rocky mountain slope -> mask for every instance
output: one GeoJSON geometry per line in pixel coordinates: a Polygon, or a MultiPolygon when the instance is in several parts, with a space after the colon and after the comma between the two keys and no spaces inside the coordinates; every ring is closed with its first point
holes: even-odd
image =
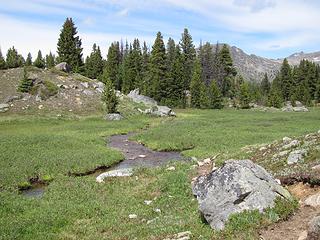
{"type": "MultiPolygon", "coordinates": [[[[233,46],[229,48],[234,62],[234,64],[240,74],[246,79],[252,81],[261,81],[261,80],[266,72],[271,80],[276,74],[279,70],[281,66],[283,59],[270,59],[257,56],[253,54],[249,55],[239,48],[233,46]]],[[[292,65],[298,65],[302,59],[304,59],[315,62],[320,64],[320,50],[319,52],[307,53],[302,52],[293,54],[287,57],[288,62],[292,65]]]]}

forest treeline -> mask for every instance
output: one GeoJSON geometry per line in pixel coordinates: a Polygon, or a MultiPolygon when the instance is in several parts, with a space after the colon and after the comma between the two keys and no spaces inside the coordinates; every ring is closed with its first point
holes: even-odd
{"type": "Polygon", "coordinates": [[[142,94],[152,97],[160,103],[173,107],[222,108],[228,98],[233,105],[248,109],[251,102],[280,108],[284,101],[300,101],[307,105],[320,101],[320,66],[306,60],[302,60],[299,66],[291,67],[285,58],[279,72],[274,79],[269,80],[266,73],[261,83],[245,80],[235,69],[229,49],[226,44],[218,44],[205,43],[196,48],[188,29],[184,29],[180,41],[176,42],[170,37],[165,44],[162,34],[158,32],[152,47],[148,48],[147,44],[136,39],[131,42],[113,42],[109,48],[106,60],[102,56],[100,48],[94,43],[91,54],[84,59],[82,52],[82,41],[78,35],[77,29],[72,19],[68,17],[63,25],[57,44],[57,57],[51,52],[44,57],[40,49],[34,62],[30,53],[25,60],[13,46],[8,50],[5,58],[0,51],[0,69],[13,68],[27,66],[34,66],[40,68],[53,68],[57,63],[66,62],[71,66],[72,70],[93,79],[97,79],[105,83],[111,83],[114,89],[127,93],[134,89],[138,88],[142,94]]]}

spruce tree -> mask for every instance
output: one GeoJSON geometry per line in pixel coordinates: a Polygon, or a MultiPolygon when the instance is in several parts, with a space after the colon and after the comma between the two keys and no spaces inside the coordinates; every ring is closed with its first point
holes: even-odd
{"type": "Polygon", "coordinates": [[[214,109],[222,109],[223,107],[223,98],[219,88],[216,81],[212,79],[209,90],[209,95],[210,107],[214,109]]]}
{"type": "Polygon", "coordinates": [[[292,91],[293,81],[291,73],[291,68],[286,58],[285,58],[282,64],[280,71],[280,82],[283,99],[286,101],[290,100],[291,93],[292,91]]]}
{"type": "Polygon", "coordinates": [[[194,63],[196,56],[196,54],[195,47],[193,43],[192,37],[189,32],[188,29],[185,28],[180,41],[180,47],[182,52],[183,64],[184,67],[183,74],[185,86],[185,90],[189,89],[192,76],[192,74],[194,63]]]}
{"type": "Polygon", "coordinates": [[[249,92],[249,86],[247,82],[245,82],[241,85],[240,90],[240,102],[241,108],[246,109],[250,108],[249,104],[251,100],[249,92]]]}
{"type": "Polygon", "coordinates": [[[93,44],[93,46],[91,54],[86,58],[85,67],[85,72],[86,76],[92,79],[95,79],[100,78],[101,74],[102,76],[104,65],[103,60],[101,54],[100,47],[95,44],[93,44]]]}
{"type": "Polygon", "coordinates": [[[210,86],[210,83],[214,77],[214,68],[213,70],[214,64],[214,55],[213,48],[211,44],[207,42],[201,47],[200,52],[200,60],[202,68],[202,80],[205,82],[206,86],[210,86]]]}
{"type": "Polygon", "coordinates": [[[44,68],[45,66],[45,60],[43,59],[41,51],[39,49],[37,57],[33,64],[35,67],[40,68],[44,68]]]}
{"type": "Polygon", "coordinates": [[[269,93],[271,85],[269,81],[267,73],[265,73],[263,80],[261,82],[261,91],[263,95],[267,96],[269,93]]]}
{"type": "Polygon", "coordinates": [[[117,42],[113,42],[115,43],[112,43],[108,50],[107,59],[104,71],[108,74],[108,77],[112,82],[117,90],[121,90],[122,80],[121,82],[118,75],[119,73],[119,67],[121,59],[119,47],[119,43],[117,42]]]}
{"type": "Polygon", "coordinates": [[[82,45],[81,39],[77,35],[77,29],[71,18],[67,18],[63,25],[58,41],[57,48],[58,58],[58,62],[66,62],[71,66],[73,71],[76,72],[80,72],[83,64],[82,59],[82,49],[81,45],[82,45]]]}
{"type": "Polygon", "coordinates": [[[205,96],[206,92],[206,88],[201,78],[201,65],[198,59],[195,62],[193,72],[191,81],[190,86],[191,102],[191,106],[195,108],[203,108],[207,103],[207,99],[205,96]]]}
{"type": "Polygon", "coordinates": [[[150,87],[148,91],[147,91],[150,95],[152,97],[157,101],[161,101],[162,97],[161,86],[162,82],[165,81],[166,75],[166,53],[162,35],[161,32],[158,32],[154,43],[152,48],[149,65],[150,76],[149,79],[150,82],[148,83],[150,87]]]}
{"type": "Polygon", "coordinates": [[[8,68],[16,68],[21,66],[21,59],[20,61],[19,56],[17,50],[13,47],[8,49],[6,59],[6,63],[8,68]]]}
{"type": "Polygon", "coordinates": [[[320,103],[320,81],[318,81],[319,83],[317,85],[314,98],[316,102],[316,103],[320,103]]]}
{"type": "Polygon", "coordinates": [[[18,87],[18,91],[26,93],[30,92],[31,89],[33,85],[33,83],[32,79],[30,79],[29,80],[27,71],[26,67],[24,67],[23,72],[23,78],[22,78],[18,87]]]}
{"type": "Polygon", "coordinates": [[[132,47],[132,62],[133,66],[132,67],[134,72],[133,81],[134,79],[133,86],[135,88],[142,88],[143,83],[142,74],[142,55],[141,50],[140,43],[138,39],[134,39],[132,47]]]}
{"type": "Polygon", "coordinates": [[[1,48],[0,50],[0,70],[6,69],[6,63],[1,51],[1,48]]]}
{"type": "Polygon", "coordinates": [[[279,76],[277,76],[273,81],[271,85],[271,88],[268,97],[268,106],[271,107],[279,108],[281,107],[283,102],[281,88],[281,84],[279,76]]]}
{"type": "Polygon", "coordinates": [[[134,60],[134,56],[133,51],[131,43],[128,52],[126,55],[123,63],[121,76],[122,77],[121,81],[122,83],[121,88],[123,92],[127,94],[128,93],[135,88],[135,83],[136,73],[134,60]]]}
{"type": "Polygon", "coordinates": [[[46,55],[46,61],[45,59],[46,64],[46,68],[49,69],[53,68],[55,65],[55,57],[50,51],[49,55],[46,55]]]}
{"type": "Polygon", "coordinates": [[[223,70],[223,78],[221,79],[222,81],[220,87],[224,96],[227,96],[231,87],[231,82],[232,84],[233,79],[236,75],[237,74],[236,70],[233,65],[233,61],[228,47],[225,43],[219,53],[219,64],[220,66],[223,70]]]}
{"type": "Polygon", "coordinates": [[[106,110],[108,114],[115,113],[117,112],[118,98],[117,98],[113,84],[106,71],[105,70],[102,76],[102,79],[105,84],[104,89],[102,96],[102,100],[105,104],[106,106],[106,110]]]}
{"type": "Polygon", "coordinates": [[[149,75],[149,62],[150,56],[146,42],[144,42],[142,50],[142,61],[141,70],[142,84],[140,87],[140,92],[143,94],[147,94],[147,90],[148,88],[147,84],[149,75]]]}
{"type": "Polygon", "coordinates": [[[25,61],[25,66],[32,66],[33,62],[32,64],[32,57],[30,51],[27,56],[26,63],[25,61]]]}

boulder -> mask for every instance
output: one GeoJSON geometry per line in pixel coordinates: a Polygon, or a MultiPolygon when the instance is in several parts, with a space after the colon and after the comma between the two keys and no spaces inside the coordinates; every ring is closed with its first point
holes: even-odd
{"type": "Polygon", "coordinates": [[[313,195],[312,195],[307,198],[304,202],[305,205],[315,207],[319,207],[320,205],[320,193],[318,193],[313,195]]]}
{"type": "Polygon", "coordinates": [[[125,169],[121,169],[109,171],[101,174],[96,178],[96,182],[101,183],[103,182],[105,178],[114,177],[128,177],[133,175],[133,170],[131,168],[127,168],[125,169]]]}
{"type": "Polygon", "coordinates": [[[157,102],[153,99],[147,96],[141,95],[139,93],[139,89],[134,89],[136,90],[132,90],[127,96],[128,97],[133,101],[137,103],[144,103],[146,105],[150,105],[152,106],[157,105],[157,102]]]}
{"type": "Polygon", "coordinates": [[[309,240],[316,240],[320,239],[320,216],[316,216],[318,217],[314,217],[309,223],[308,233],[307,238],[309,240]]]}
{"type": "Polygon", "coordinates": [[[193,193],[197,198],[199,205],[199,209],[204,218],[214,230],[222,230],[230,215],[235,213],[239,213],[246,210],[259,210],[260,212],[269,207],[273,207],[275,199],[279,197],[291,200],[292,198],[289,192],[278,184],[277,182],[265,169],[249,160],[228,160],[222,167],[205,176],[200,176],[193,185],[193,193]]]}
{"type": "Polygon", "coordinates": [[[63,71],[69,73],[71,70],[71,66],[69,65],[65,62],[62,62],[60,63],[55,66],[55,69],[60,70],[58,71],[63,71]]]}
{"type": "Polygon", "coordinates": [[[9,104],[5,103],[1,103],[3,104],[0,104],[0,113],[1,113],[5,112],[9,110],[9,104]]]}
{"type": "Polygon", "coordinates": [[[153,115],[161,117],[166,116],[176,116],[176,115],[172,110],[172,109],[166,106],[157,106],[153,108],[155,109],[150,113],[153,115]]]}
{"type": "Polygon", "coordinates": [[[298,149],[300,150],[296,150],[291,152],[290,153],[287,159],[287,164],[291,165],[303,160],[303,158],[307,152],[305,149],[298,149]]]}
{"type": "Polygon", "coordinates": [[[300,141],[296,140],[295,140],[291,141],[291,142],[287,144],[282,147],[283,150],[290,149],[296,147],[300,145],[300,141]]]}
{"type": "Polygon", "coordinates": [[[113,114],[106,114],[105,119],[105,120],[114,121],[118,121],[123,119],[123,118],[120,114],[116,113],[111,113],[113,114]]]}
{"type": "Polygon", "coordinates": [[[303,106],[301,102],[297,101],[295,102],[295,106],[292,106],[291,102],[289,101],[287,102],[286,102],[284,107],[281,110],[284,112],[308,112],[309,110],[304,106],[303,106]]]}

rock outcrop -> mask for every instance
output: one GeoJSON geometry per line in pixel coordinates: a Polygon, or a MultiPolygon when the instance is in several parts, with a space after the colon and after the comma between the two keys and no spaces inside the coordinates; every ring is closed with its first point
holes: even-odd
{"type": "Polygon", "coordinates": [[[60,71],[63,71],[69,73],[71,71],[71,67],[65,62],[62,62],[58,64],[55,66],[55,70],[56,69],[60,71]]]}
{"type": "Polygon", "coordinates": [[[274,206],[274,202],[277,197],[284,198],[290,200],[291,196],[288,191],[279,185],[278,183],[265,169],[249,160],[229,160],[220,168],[205,176],[200,177],[193,183],[193,193],[197,198],[199,205],[199,209],[203,216],[213,229],[222,230],[230,215],[235,213],[239,213],[245,210],[259,210],[261,213],[266,208],[274,206]]]}
{"type": "Polygon", "coordinates": [[[111,114],[106,114],[105,119],[105,120],[114,121],[118,121],[123,119],[122,115],[118,113],[113,113],[111,114]]]}
{"type": "Polygon", "coordinates": [[[128,177],[133,175],[133,170],[130,168],[126,168],[124,169],[112,170],[101,174],[96,178],[96,182],[100,183],[104,182],[105,177],[106,178],[113,177],[128,177]]]}
{"type": "Polygon", "coordinates": [[[310,111],[304,106],[303,106],[301,102],[297,101],[295,102],[295,106],[292,106],[291,102],[287,101],[289,102],[286,102],[284,107],[281,110],[284,112],[306,112],[310,111]]]}
{"type": "Polygon", "coordinates": [[[0,113],[5,112],[9,110],[9,104],[3,103],[4,104],[0,104],[0,113]]]}

